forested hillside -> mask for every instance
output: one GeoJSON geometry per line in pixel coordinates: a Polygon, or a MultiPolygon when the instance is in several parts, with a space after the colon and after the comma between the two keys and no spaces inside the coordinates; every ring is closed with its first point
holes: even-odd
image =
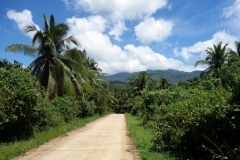
{"type": "MultiPolygon", "coordinates": [[[[163,78],[167,79],[170,84],[175,85],[179,82],[185,82],[189,79],[195,77],[199,77],[201,71],[186,72],[182,71],[174,70],[170,69],[168,70],[158,70],[152,71],[154,70],[148,70],[146,71],[152,79],[153,78],[157,79],[159,78],[163,78]]],[[[107,76],[103,76],[102,79],[109,81],[110,84],[113,85],[120,86],[124,87],[130,80],[131,77],[135,75],[140,73],[141,72],[136,72],[132,73],[122,72],[123,73],[119,73],[107,76]]]]}

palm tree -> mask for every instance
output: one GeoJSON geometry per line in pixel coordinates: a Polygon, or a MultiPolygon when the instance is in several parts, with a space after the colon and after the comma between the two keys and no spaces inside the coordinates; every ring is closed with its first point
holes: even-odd
{"type": "Polygon", "coordinates": [[[68,44],[74,44],[79,47],[78,41],[72,36],[67,36],[67,32],[70,30],[69,26],[63,23],[57,24],[56,23],[53,15],[50,16],[50,22],[43,14],[44,20],[44,30],[38,30],[35,25],[30,25],[26,26],[25,33],[32,32],[32,31],[36,32],[32,40],[32,45],[20,44],[14,44],[8,47],[4,50],[7,52],[19,52],[29,56],[37,57],[29,66],[33,74],[37,76],[39,83],[46,88],[47,93],[47,97],[51,98],[56,94],[61,95],[65,93],[72,95],[77,95],[81,94],[80,86],[76,78],[71,71],[71,67],[75,66],[75,70],[77,65],[76,63],[72,64],[73,60],[73,56],[77,56],[77,50],[69,49],[68,44]],[[74,53],[70,57],[70,53],[74,53]],[[72,65],[69,67],[70,63],[72,65]],[[34,45],[38,45],[35,47],[34,45]]]}
{"type": "Polygon", "coordinates": [[[167,82],[169,81],[165,78],[160,77],[159,82],[159,88],[162,89],[166,89],[171,85],[167,82]]]}
{"type": "Polygon", "coordinates": [[[213,44],[213,48],[208,47],[205,51],[207,52],[207,56],[204,60],[200,60],[196,62],[195,67],[201,64],[201,65],[204,64],[208,65],[209,67],[202,71],[200,75],[201,78],[204,79],[210,78],[210,77],[215,75],[218,70],[220,69],[223,64],[227,62],[228,57],[230,54],[230,53],[227,48],[228,43],[223,46],[222,47],[222,42],[219,42],[218,45],[213,44]]]}
{"type": "Polygon", "coordinates": [[[149,76],[147,72],[143,71],[143,72],[138,73],[140,74],[135,75],[131,78],[129,83],[127,84],[128,88],[132,91],[134,95],[143,95],[143,94],[148,87],[149,82],[152,80],[149,76]]]}

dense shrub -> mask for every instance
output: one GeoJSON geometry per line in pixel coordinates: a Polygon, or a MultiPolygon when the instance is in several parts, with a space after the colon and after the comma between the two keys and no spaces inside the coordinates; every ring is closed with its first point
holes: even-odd
{"type": "Polygon", "coordinates": [[[85,99],[81,97],[78,97],[79,112],[80,110],[78,117],[82,117],[83,118],[89,116],[91,116],[98,112],[97,110],[97,106],[96,108],[94,101],[90,101],[85,99]]]}
{"type": "Polygon", "coordinates": [[[28,72],[24,70],[14,68],[13,66],[8,69],[0,68],[0,113],[0,141],[6,140],[10,137],[17,137],[15,138],[27,137],[33,133],[33,129],[31,119],[33,113],[33,109],[37,104],[37,99],[40,93],[37,91],[41,89],[36,83],[35,78],[28,72]]]}
{"type": "Polygon", "coordinates": [[[93,85],[94,91],[89,95],[87,96],[89,97],[88,100],[94,102],[94,103],[96,107],[96,113],[102,114],[103,113],[109,109],[111,107],[113,108],[114,99],[115,99],[113,95],[110,91],[109,84],[107,81],[103,81],[99,80],[98,82],[93,85]]]}
{"type": "Polygon", "coordinates": [[[133,114],[134,115],[139,115],[141,107],[142,107],[143,100],[143,96],[135,96],[137,97],[129,98],[125,103],[124,105],[123,103],[122,110],[124,112],[128,112],[133,114]]]}
{"type": "Polygon", "coordinates": [[[82,118],[93,115],[97,113],[102,113],[106,111],[108,103],[107,102],[109,97],[105,97],[103,101],[104,94],[99,93],[96,89],[95,94],[100,96],[93,100],[87,97],[86,98],[80,97],[76,97],[66,96],[60,97],[58,96],[50,100],[47,99],[43,88],[38,85],[35,77],[31,75],[31,73],[27,71],[27,69],[22,68],[20,63],[15,62],[13,65],[6,61],[2,61],[0,68],[0,88],[1,86],[0,95],[0,141],[11,141],[14,139],[18,139],[27,138],[32,135],[34,131],[39,131],[46,130],[52,127],[66,123],[68,123],[77,118],[82,118]],[[100,106],[96,107],[95,102],[100,106]]]}
{"type": "Polygon", "coordinates": [[[231,93],[225,90],[220,87],[206,91],[201,88],[185,90],[179,98],[181,101],[159,106],[158,112],[155,117],[155,122],[151,125],[155,128],[154,149],[158,151],[165,150],[171,150],[183,154],[187,154],[197,159],[212,156],[211,151],[216,151],[214,156],[218,155],[232,157],[229,153],[230,148],[234,150],[240,141],[238,134],[240,133],[239,116],[228,103],[229,99],[231,99],[231,93]],[[224,145],[229,148],[224,148],[220,152],[216,146],[220,147],[224,145]]]}
{"type": "Polygon", "coordinates": [[[81,106],[79,106],[79,102],[78,101],[75,97],[65,96],[63,97],[57,97],[52,100],[51,103],[53,106],[55,111],[60,114],[62,120],[67,123],[78,117],[82,112],[81,106]]]}
{"type": "Polygon", "coordinates": [[[237,104],[240,105],[240,73],[239,75],[240,69],[240,62],[239,57],[233,56],[231,56],[227,65],[224,65],[218,73],[218,76],[221,80],[221,82],[224,88],[233,92],[233,97],[231,103],[237,104]]]}
{"type": "Polygon", "coordinates": [[[34,126],[36,131],[48,130],[51,127],[59,125],[64,123],[64,120],[61,115],[60,112],[57,112],[56,108],[51,104],[49,100],[45,99],[41,99],[41,102],[40,100],[35,108],[34,106],[33,120],[34,126]]]}
{"type": "Polygon", "coordinates": [[[46,99],[42,99],[34,109],[34,113],[33,117],[34,125],[36,130],[45,130],[55,126],[70,122],[76,119],[77,118],[83,118],[85,117],[94,115],[96,111],[96,107],[94,103],[95,102],[90,101],[90,102],[86,100],[81,97],[73,97],[66,96],[62,97],[56,97],[52,100],[50,101],[46,99]]]}

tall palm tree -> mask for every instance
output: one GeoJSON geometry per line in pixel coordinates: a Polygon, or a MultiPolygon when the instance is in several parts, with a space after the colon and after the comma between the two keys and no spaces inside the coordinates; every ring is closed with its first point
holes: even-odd
{"type": "Polygon", "coordinates": [[[227,62],[228,57],[230,54],[229,50],[227,49],[227,45],[229,44],[224,44],[226,45],[222,46],[222,42],[219,42],[216,46],[214,43],[213,48],[208,47],[205,51],[207,52],[207,56],[204,60],[200,60],[195,63],[195,67],[199,65],[205,64],[209,66],[209,67],[202,71],[200,75],[201,78],[204,79],[210,78],[210,77],[215,75],[218,70],[220,69],[223,64],[227,62]]]}
{"type": "Polygon", "coordinates": [[[159,82],[159,88],[162,89],[166,89],[171,85],[167,82],[169,81],[165,78],[160,77],[159,82]]]}
{"type": "MultiPolygon", "coordinates": [[[[35,25],[30,25],[26,26],[25,31],[26,33],[35,31],[32,41],[32,45],[20,44],[14,44],[8,47],[4,50],[7,52],[19,52],[25,55],[36,57],[36,59],[28,66],[31,70],[37,77],[39,83],[45,87],[47,92],[47,96],[50,98],[56,94],[60,95],[66,93],[73,95],[77,95],[81,94],[80,85],[68,66],[73,59],[69,55],[71,54],[66,54],[67,52],[72,53],[72,52],[76,53],[74,50],[70,49],[67,45],[72,43],[79,47],[78,41],[74,37],[66,35],[69,30],[69,26],[63,23],[57,24],[56,23],[53,15],[50,16],[50,22],[47,18],[43,13],[44,21],[44,30],[38,30],[35,25]]],[[[74,54],[71,56],[75,56],[78,54],[74,54]]],[[[73,65],[71,63],[71,68],[73,65]]]]}
{"type": "Polygon", "coordinates": [[[153,80],[151,79],[146,71],[143,71],[138,74],[133,76],[130,80],[130,81],[127,85],[127,86],[131,91],[132,93],[133,91],[134,96],[137,95],[143,95],[146,90],[148,87],[149,82],[153,80]]]}

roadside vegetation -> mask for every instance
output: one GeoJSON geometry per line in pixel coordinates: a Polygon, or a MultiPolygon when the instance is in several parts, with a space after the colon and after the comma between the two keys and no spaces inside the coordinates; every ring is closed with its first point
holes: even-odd
{"type": "MultiPolygon", "coordinates": [[[[162,155],[171,155],[169,158],[165,157],[165,159],[214,159],[228,159],[235,160],[240,159],[240,104],[240,75],[240,60],[238,53],[229,48],[221,43],[215,45],[211,48],[206,49],[207,55],[206,59],[196,62],[196,65],[206,64],[208,68],[202,71],[200,77],[195,77],[190,79],[186,82],[180,82],[174,86],[170,85],[164,78],[154,79],[150,78],[146,72],[142,72],[132,77],[126,88],[112,88],[115,92],[115,96],[118,100],[118,104],[115,109],[116,112],[126,112],[132,115],[126,114],[128,124],[130,132],[135,144],[139,150],[143,159],[154,159],[150,154],[157,155],[160,160],[162,155]],[[132,125],[134,120],[136,126],[132,125]],[[144,134],[143,138],[139,138],[139,137],[144,134]]],[[[236,46],[239,46],[239,42],[236,42],[236,46]]],[[[239,47],[235,50],[239,51],[239,47]]]]}
{"type": "Polygon", "coordinates": [[[80,45],[75,38],[67,34],[70,28],[65,23],[56,24],[52,14],[49,21],[45,15],[43,15],[44,23],[44,30],[37,30],[34,25],[26,26],[26,33],[31,32],[36,32],[32,40],[32,45],[24,44],[14,44],[5,48],[6,52],[20,53],[28,56],[32,56],[36,58],[26,69],[20,62],[16,61],[12,64],[5,59],[0,59],[0,153],[0,159],[9,159],[38,145],[70,130],[83,125],[107,113],[112,111],[115,100],[111,91],[109,83],[100,79],[101,76],[105,75],[94,60],[88,57],[85,50],[79,50],[75,48],[70,48],[70,44],[76,47],[80,45]]]}
{"type": "Polygon", "coordinates": [[[8,159],[59,135],[77,127],[85,124],[94,119],[109,111],[114,111],[118,113],[125,113],[131,136],[143,159],[234,159],[240,159],[240,74],[239,42],[236,42],[236,49],[231,49],[221,43],[213,44],[213,48],[206,48],[207,57],[196,62],[196,66],[203,64],[208,66],[199,77],[194,77],[185,82],[180,82],[176,85],[171,85],[167,79],[160,77],[156,79],[151,78],[146,72],[142,72],[132,77],[125,88],[110,86],[108,82],[100,79],[104,74],[95,61],[87,56],[87,51],[78,49],[70,46],[78,47],[80,45],[75,38],[67,34],[70,28],[64,23],[56,24],[52,14],[49,21],[44,14],[44,30],[38,30],[34,25],[26,26],[26,33],[35,32],[31,45],[25,44],[14,44],[5,48],[6,52],[19,53],[37,58],[26,69],[18,60],[12,64],[6,60],[0,60],[0,159],[8,159]]]}
{"type": "Polygon", "coordinates": [[[130,136],[139,153],[140,157],[144,160],[173,160],[176,158],[167,152],[163,153],[154,152],[150,151],[152,150],[153,143],[152,138],[154,135],[153,129],[150,127],[144,126],[142,125],[142,121],[139,117],[131,115],[130,113],[125,113],[125,115],[130,136]]]}

